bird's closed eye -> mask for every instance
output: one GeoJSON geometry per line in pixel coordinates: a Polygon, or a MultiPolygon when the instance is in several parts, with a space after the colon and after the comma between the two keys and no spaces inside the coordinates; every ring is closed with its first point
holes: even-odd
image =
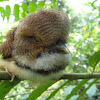
{"type": "Polygon", "coordinates": [[[35,42],[40,43],[41,41],[42,40],[34,36],[29,36],[29,38],[34,40],[35,42]]]}

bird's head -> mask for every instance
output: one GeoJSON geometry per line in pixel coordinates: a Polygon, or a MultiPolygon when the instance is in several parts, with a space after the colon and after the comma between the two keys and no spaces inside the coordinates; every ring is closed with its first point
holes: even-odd
{"type": "MultiPolygon", "coordinates": [[[[65,15],[58,11],[52,10],[41,10],[37,12],[27,15],[26,17],[17,28],[15,32],[13,45],[13,49],[12,54],[16,61],[16,63],[20,68],[25,70],[25,74],[26,73],[26,69],[30,76],[31,74],[29,73],[35,73],[35,75],[37,75],[45,77],[49,76],[51,80],[51,78],[57,77],[58,73],[62,72],[62,70],[64,70],[69,61],[70,57],[69,52],[66,46],[65,47],[65,42],[66,44],[68,40],[69,28],[69,23],[68,19],[65,15]]],[[[27,77],[29,76],[24,76],[27,77]]]]}

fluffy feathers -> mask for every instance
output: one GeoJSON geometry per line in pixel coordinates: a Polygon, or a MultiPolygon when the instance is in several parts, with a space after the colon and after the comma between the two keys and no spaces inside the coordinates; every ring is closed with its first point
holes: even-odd
{"type": "Polygon", "coordinates": [[[42,81],[44,81],[60,77],[62,72],[68,64],[70,59],[70,55],[68,50],[66,50],[65,42],[66,43],[67,43],[69,30],[69,24],[68,19],[65,15],[58,11],[54,10],[39,10],[41,11],[27,15],[25,19],[16,27],[9,31],[6,37],[7,40],[3,43],[1,44],[0,49],[0,54],[3,54],[3,56],[5,60],[0,61],[0,65],[1,65],[8,69],[8,71],[22,79],[32,80],[33,81],[37,80],[37,82],[42,81]],[[4,61],[8,59],[8,58],[14,60],[12,61],[4,61]]]}

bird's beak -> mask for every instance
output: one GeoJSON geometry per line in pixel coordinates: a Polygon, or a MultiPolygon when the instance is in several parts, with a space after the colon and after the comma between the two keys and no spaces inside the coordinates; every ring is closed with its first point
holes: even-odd
{"type": "Polygon", "coordinates": [[[68,50],[67,46],[64,45],[66,44],[58,44],[60,45],[52,46],[50,47],[50,51],[60,53],[65,54],[69,54],[69,50],[68,50]]]}
{"type": "Polygon", "coordinates": [[[68,50],[67,46],[63,45],[65,44],[61,44],[56,46],[55,45],[55,50],[56,48],[57,53],[69,54],[69,50],[68,50]]]}
{"type": "Polygon", "coordinates": [[[68,50],[67,46],[66,46],[62,44],[61,45],[57,45],[56,48],[56,50],[59,52],[57,53],[69,54],[69,50],[68,50]]]}

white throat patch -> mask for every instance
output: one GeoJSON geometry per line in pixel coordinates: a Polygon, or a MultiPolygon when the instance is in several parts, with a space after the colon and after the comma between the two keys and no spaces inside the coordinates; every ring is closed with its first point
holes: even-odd
{"type": "Polygon", "coordinates": [[[64,66],[68,64],[71,58],[69,54],[65,54],[51,53],[52,54],[47,53],[43,53],[42,52],[41,57],[38,58],[33,61],[31,60],[32,61],[28,60],[25,56],[15,56],[16,61],[19,63],[23,64],[24,65],[31,66],[31,69],[40,70],[49,70],[57,66],[64,66]]]}

